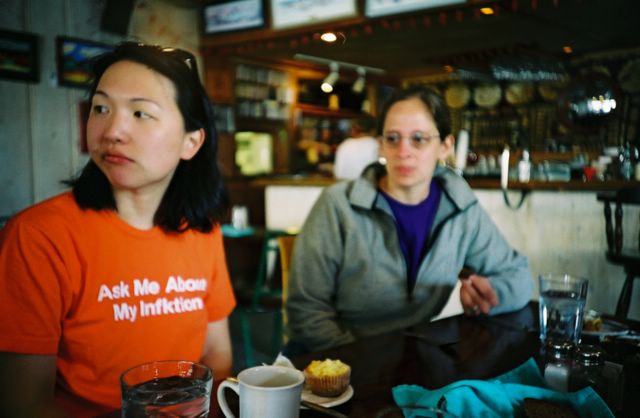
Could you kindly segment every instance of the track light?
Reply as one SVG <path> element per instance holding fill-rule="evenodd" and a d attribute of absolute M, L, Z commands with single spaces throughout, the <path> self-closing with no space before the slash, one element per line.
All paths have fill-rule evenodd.
<path fill-rule="evenodd" d="M 358 77 L 352 86 L 352 92 L 359 94 L 363 92 L 365 85 L 365 80 L 366 70 L 362 67 L 358 66 L 356 70 L 358 75 Z"/>
<path fill-rule="evenodd" d="M 324 80 L 321 86 L 321 90 L 326 93 L 331 93 L 335 84 L 339 77 L 338 71 L 339 67 L 337 63 L 331 62 L 329 66 L 331 72 L 328 75 Z"/>

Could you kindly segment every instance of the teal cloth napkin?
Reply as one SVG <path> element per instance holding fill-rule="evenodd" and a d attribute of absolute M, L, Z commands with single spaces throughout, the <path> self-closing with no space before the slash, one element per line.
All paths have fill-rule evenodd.
<path fill-rule="evenodd" d="M 574 392 L 559 392 L 548 388 L 534 359 L 530 359 L 516 368 L 498 377 L 487 380 L 466 380 L 458 381 L 436 390 L 428 390 L 418 385 L 399 385 L 392 389 L 393 398 L 398 406 L 413 405 L 439 407 L 459 417 L 517 417 L 524 416 L 523 402 L 525 398 L 543 399 L 571 405 L 582 418 L 616 418 L 601 397 L 590 387 Z M 409 411 L 406 416 L 408 418 L 414 415 Z M 445 397 L 444 405 L 439 403 Z"/>

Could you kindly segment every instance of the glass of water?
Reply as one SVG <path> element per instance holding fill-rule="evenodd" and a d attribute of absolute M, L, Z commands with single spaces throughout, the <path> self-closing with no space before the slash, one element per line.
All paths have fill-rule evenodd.
<path fill-rule="evenodd" d="M 584 310 L 588 288 L 588 280 L 567 274 L 556 274 L 548 273 L 539 276 L 540 296 L 539 310 L 540 330 L 540 339 L 546 344 L 551 342 L 555 344 L 569 343 L 575 345 L 579 343 L 582 329 Z"/>
<path fill-rule="evenodd" d="M 136 366 L 126 371 L 121 375 L 122 413 L 123 418 L 171 417 L 194 418 L 203 418 L 208 416 L 213 376 L 212 371 L 205 365 L 188 361 L 157 361 Z"/>

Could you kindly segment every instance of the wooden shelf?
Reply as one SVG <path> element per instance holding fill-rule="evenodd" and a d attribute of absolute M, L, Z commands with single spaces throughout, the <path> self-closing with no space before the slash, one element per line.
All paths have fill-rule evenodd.
<path fill-rule="evenodd" d="M 344 110 L 333 110 L 326 107 L 313 105 L 303 104 L 295 104 L 295 111 L 299 111 L 304 114 L 318 116 L 322 117 L 337 118 L 357 118 L 362 116 L 365 114 L 348 109 Z"/>

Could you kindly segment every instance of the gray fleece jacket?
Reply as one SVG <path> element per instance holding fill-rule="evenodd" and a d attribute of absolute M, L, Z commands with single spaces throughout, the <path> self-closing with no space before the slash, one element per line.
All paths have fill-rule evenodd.
<path fill-rule="evenodd" d="M 449 168 L 438 167 L 433 178 L 441 184 L 443 192 L 414 288 L 410 291 L 407 285 L 407 266 L 398 240 L 394 216 L 387 202 L 377 191 L 377 180 L 384 170 L 379 166 L 370 166 L 359 179 L 335 184 L 325 189 L 312 209 L 295 243 L 289 274 L 289 294 L 286 304 L 289 338 L 312 351 L 351 342 L 359 337 L 405 328 L 435 316 L 440 312 L 457 282 L 459 273 L 463 266 L 489 278 L 500 302 L 490 313 L 495 314 L 520 309 L 531 299 L 533 282 L 526 258 L 511 247 L 482 208 L 467 183 Z"/>

